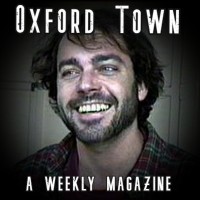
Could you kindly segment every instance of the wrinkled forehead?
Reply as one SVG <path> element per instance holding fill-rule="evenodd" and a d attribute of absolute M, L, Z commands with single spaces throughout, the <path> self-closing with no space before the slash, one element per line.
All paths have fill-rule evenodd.
<path fill-rule="evenodd" d="M 82 65 L 84 62 L 84 64 L 89 62 L 100 56 L 105 58 L 108 59 L 108 57 L 119 61 L 122 62 L 122 60 L 128 65 L 132 65 L 132 62 L 128 53 L 127 53 L 125 48 L 126 48 L 125 44 L 122 39 L 118 38 L 117 39 L 113 39 L 109 37 L 105 37 L 104 35 L 100 34 L 96 35 L 96 37 L 95 37 L 88 35 L 83 35 L 79 37 L 72 35 L 69 37 L 65 34 L 61 40 L 61 41 L 58 48 L 57 61 L 57 65 L 58 67 L 62 61 L 71 59 L 76 60 L 74 59 L 81 61 Z"/>

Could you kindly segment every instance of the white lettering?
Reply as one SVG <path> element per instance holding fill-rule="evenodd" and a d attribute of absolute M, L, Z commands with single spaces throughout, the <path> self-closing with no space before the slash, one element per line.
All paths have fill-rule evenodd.
<path fill-rule="evenodd" d="M 31 177 L 29 175 L 27 178 L 26 191 L 33 191 Z"/>
<path fill-rule="evenodd" d="M 146 179 L 145 184 L 144 182 L 144 187 L 143 191 L 149 191 L 148 185 L 149 186 L 150 185 L 149 181 L 150 183 L 150 176 L 147 176 L 143 178 Z"/>
<path fill-rule="evenodd" d="M 140 33 L 141 31 L 141 11 L 137 9 L 138 10 L 134 10 L 133 13 L 133 32 L 136 33 Z"/>
<path fill-rule="evenodd" d="M 170 188 L 171 184 L 171 180 L 170 182 L 171 177 L 169 176 L 167 176 L 166 179 L 166 191 L 171 191 L 171 186 Z"/>
<path fill-rule="evenodd" d="M 136 191 L 140 191 L 141 190 L 139 177 L 135 177 L 135 185 L 134 190 Z"/>
<path fill-rule="evenodd" d="M 30 33 L 33 33 L 35 28 L 36 30 L 36 32 L 39 33 L 40 33 L 40 32 L 37 22 L 40 11 L 40 9 L 37 9 L 35 14 L 33 9 L 30 9 L 31 16 L 33 21 L 31 29 L 30 28 Z"/>
<path fill-rule="evenodd" d="M 46 177 L 45 175 L 45 179 L 46 187 L 47 191 L 54 191 L 55 185 L 56 177 Z"/>
<path fill-rule="evenodd" d="M 179 34 L 179 10 L 176 10 L 176 14 L 174 14 L 174 10 L 169 10 L 169 33 L 171 34 L 175 33 L 173 34 Z"/>
<path fill-rule="evenodd" d="M 49 17 L 50 13 L 54 12 L 53 11 L 53 9 L 46 9 L 46 13 L 45 17 L 46 15 L 45 19 L 46 23 L 45 24 L 45 33 L 49 33 L 49 24 L 53 22 L 53 19 L 50 19 L 50 15 Z"/>
<path fill-rule="evenodd" d="M 94 29 L 94 14 L 92 10 L 86 9 L 85 12 L 85 33 L 88 34 L 88 33 L 92 33 Z"/>
<path fill-rule="evenodd" d="M 64 33 L 66 30 L 66 11 L 64 9 L 60 9 L 58 12 L 58 30 L 60 33 Z"/>
<path fill-rule="evenodd" d="M 73 191 L 79 191 L 78 185 L 77 181 L 78 182 L 79 177 L 73 177 Z"/>
<path fill-rule="evenodd" d="M 127 5 L 121 6 L 123 5 L 116 5 L 115 7 L 116 9 L 120 9 L 120 33 L 124 33 L 124 11 L 125 9 L 129 9 L 129 6 Z"/>
<path fill-rule="evenodd" d="M 62 185 L 63 187 L 63 183 L 62 180 L 63 182 L 63 177 L 61 176 L 59 176 L 58 179 L 58 191 L 63 191 Z"/>
<path fill-rule="evenodd" d="M 71 12 L 71 33 L 80 33 L 79 26 L 79 10 L 75 9 L 72 9 Z"/>
<path fill-rule="evenodd" d="M 94 177 L 88 177 L 89 185 L 90 191 L 94 190 L 93 189 Z"/>
<path fill-rule="evenodd" d="M 164 11 L 162 8 L 160 14 L 159 18 L 158 16 L 158 12 L 155 8 L 153 11 L 153 13 L 151 17 L 150 10 L 148 9 L 146 10 L 148 23 L 149 27 L 149 31 L 151 35 L 152 34 L 154 33 L 155 26 L 156 28 L 156 33 L 160 34 L 161 32 L 163 21 Z"/>
<path fill-rule="evenodd" d="M 121 177 L 119 177 L 118 184 L 118 190 L 116 191 L 124 191 L 123 178 Z"/>
<path fill-rule="evenodd" d="M 127 177 L 126 182 L 127 191 L 131 191 L 132 189 L 132 182 L 131 184 L 132 178 L 131 177 Z"/>
<path fill-rule="evenodd" d="M 107 186 L 107 191 L 115 191 L 115 180 L 116 182 L 115 177 L 112 177 L 111 181 L 109 176 L 108 178 L 107 176 L 107 182 L 106 180 Z"/>
<path fill-rule="evenodd" d="M 25 10 L 23 5 L 18 5 L 16 9 L 16 30 L 19 34 L 20 33 L 24 32 L 25 26 Z"/>

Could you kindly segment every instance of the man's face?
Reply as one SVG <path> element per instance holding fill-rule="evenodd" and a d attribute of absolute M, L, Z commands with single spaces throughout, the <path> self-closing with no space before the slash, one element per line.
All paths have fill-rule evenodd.
<path fill-rule="evenodd" d="M 68 127 L 76 136 L 82 142 L 89 144 L 97 143 L 106 141 L 117 136 L 127 128 L 131 126 L 136 119 L 137 107 L 137 99 L 136 88 L 133 70 L 133 65 L 129 56 L 124 53 L 117 47 L 109 44 L 102 40 L 100 47 L 92 50 L 73 43 L 64 36 L 59 46 L 57 58 L 57 68 L 58 72 L 57 81 L 57 99 L 60 112 L 64 115 L 65 121 Z"/>

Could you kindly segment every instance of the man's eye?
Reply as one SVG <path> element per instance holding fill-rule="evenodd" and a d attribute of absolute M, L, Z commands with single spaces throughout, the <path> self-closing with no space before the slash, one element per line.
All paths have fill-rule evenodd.
<path fill-rule="evenodd" d="M 80 70 L 76 69 L 65 69 L 67 70 L 63 70 L 63 72 L 61 74 L 63 78 L 70 79 L 77 78 L 75 77 L 79 76 L 80 72 Z"/>
<path fill-rule="evenodd" d="M 116 66 L 112 65 L 104 65 L 100 67 L 100 72 L 103 74 L 107 75 L 111 75 L 115 74 L 118 70 L 118 68 Z"/>

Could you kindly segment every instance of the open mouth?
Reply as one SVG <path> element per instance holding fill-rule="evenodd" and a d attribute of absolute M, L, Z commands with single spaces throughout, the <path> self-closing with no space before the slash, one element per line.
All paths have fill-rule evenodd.
<path fill-rule="evenodd" d="M 78 106 L 76 110 L 77 110 L 77 112 L 82 114 L 95 113 L 103 112 L 109 110 L 111 106 L 110 104 L 100 103 L 92 103 L 90 104 L 85 104 Z"/>

